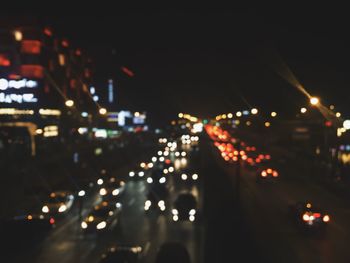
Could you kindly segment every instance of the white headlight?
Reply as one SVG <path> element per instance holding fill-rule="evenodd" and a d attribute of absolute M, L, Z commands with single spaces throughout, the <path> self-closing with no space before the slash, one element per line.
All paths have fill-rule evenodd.
<path fill-rule="evenodd" d="M 103 178 L 102 180 L 101 178 L 97 180 L 97 184 L 100 185 L 104 184 L 103 183 Z"/>
<path fill-rule="evenodd" d="M 196 210 L 195 209 L 191 209 L 189 212 L 189 215 L 194 216 L 196 214 Z"/>
<path fill-rule="evenodd" d="M 187 175 L 186 174 L 182 174 L 181 177 L 182 180 L 187 180 Z"/>
<path fill-rule="evenodd" d="M 120 193 L 119 189 L 114 189 L 112 192 L 113 197 L 114 196 L 116 196 Z"/>
<path fill-rule="evenodd" d="M 164 162 L 164 160 L 165 160 L 163 156 L 162 155 L 159 159 L 160 162 Z"/>
<path fill-rule="evenodd" d="M 99 225 L 98 223 L 96 227 L 98 230 L 103 229 L 106 227 L 106 223 L 107 222 L 103 221 L 99 223 Z"/>
<path fill-rule="evenodd" d="M 172 214 L 174 215 L 178 215 L 178 210 L 176 209 L 172 209 Z"/>
<path fill-rule="evenodd" d="M 134 177 L 135 173 L 136 172 L 131 171 L 130 173 L 129 171 L 129 177 Z"/>
<path fill-rule="evenodd" d="M 175 156 L 178 157 L 180 156 L 180 152 L 175 152 Z"/>
<path fill-rule="evenodd" d="M 121 207 L 121 203 L 119 202 L 117 202 L 116 205 L 117 208 L 120 208 Z"/>
<path fill-rule="evenodd" d="M 153 168 L 153 163 L 148 163 L 148 168 Z"/>
<path fill-rule="evenodd" d="M 161 211 L 165 211 L 166 207 L 165 206 L 161 206 L 160 209 Z"/>
<path fill-rule="evenodd" d="M 107 194 L 107 192 L 105 188 L 101 188 L 99 192 L 99 194 L 103 196 Z"/>
<path fill-rule="evenodd" d="M 141 170 L 138 174 L 139 177 L 143 177 L 144 176 L 144 172 L 142 171 Z"/>
<path fill-rule="evenodd" d="M 83 221 L 81 224 L 81 228 L 86 229 L 88 227 L 87 223 Z"/>
<path fill-rule="evenodd" d="M 150 177 L 147 178 L 147 183 L 151 184 L 152 182 L 153 184 L 153 179 Z"/>
<path fill-rule="evenodd" d="M 157 157 L 152 157 L 152 162 L 156 162 L 157 161 Z"/>
<path fill-rule="evenodd" d="M 173 216 L 173 221 L 178 221 L 178 216 L 176 215 Z"/>
<path fill-rule="evenodd" d="M 162 200 L 161 199 L 158 203 L 158 206 L 161 207 L 165 205 L 165 202 Z"/>
<path fill-rule="evenodd" d="M 168 171 L 172 173 L 173 171 L 174 173 L 174 167 L 170 167 L 169 166 Z"/>
<path fill-rule="evenodd" d="M 160 182 L 161 184 L 166 182 L 166 178 L 165 177 L 161 177 L 159 180 L 159 184 Z"/>
<path fill-rule="evenodd" d="M 148 211 L 150 207 L 151 206 L 146 206 L 145 204 L 144 209 L 146 211 Z"/>
<path fill-rule="evenodd" d="M 182 152 L 181 155 L 181 156 L 185 157 L 186 156 L 186 152 Z"/>
<path fill-rule="evenodd" d="M 163 172 L 165 174 L 169 173 L 168 172 L 168 169 L 164 169 Z"/>
<path fill-rule="evenodd" d="M 189 219 L 192 223 L 195 219 L 195 216 L 191 215 L 190 214 Z"/>
<path fill-rule="evenodd" d="M 49 211 L 48 205 L 47 207 L 46 205 L 42 207 L 42 212 L 44 213 L 48 213 Z"/>
<path fill-rule="evenodd" d="M 152 201 L 148 200 L 145 202 L 145 206 L 151 206 L 151 202 Z"/>
<path fill-rule="evenodd" d="M 82 197 L 85 196 L 85 192 L 86 191 L 82 190 L 78 192 L 78 196 Z"/>
<path fill-rule="evenodd" d="M 163 154 L 162 151 L 158 151 L 157 155 L 158 154 L 160 156 Z"/>
<path fill-rule="evenodd" d="M 197 180 L 198 178 L 198 174 L 193 174 L 192 177 L 193 180 Z"/>
<path fill-rule="evenodd" d="M 60 206 L 58 210 L 60 213 L 65 212 L 67 210 L 67 206 L 63 204 L 63 205 Z"/>

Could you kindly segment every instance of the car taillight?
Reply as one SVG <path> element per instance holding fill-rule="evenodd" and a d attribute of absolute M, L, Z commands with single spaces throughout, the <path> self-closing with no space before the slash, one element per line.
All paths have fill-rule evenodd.
<path fill-rule="evenodd" d="M 315 213 L 312 215 L 316 218 L 320 218 L 321 216 L 321 214 L 319 213 Z"/>
<path fill-rule="evenodd" d="M 272 169 L 268 168 L 267 171 L 267 173 L 272 173 Z"/>
<path fill-rule="evenodd" d="M 278 177 L 278 172 L 277 171 L 273 171 L 272 175 L 274 176 L 272 177 Z"/>
<path fill-rule="evenodd" d="M 330 217 L 327 215 L 326 214 L 323 218 L 323 222 L 327 222 L 326 223 L 330 221 Z"/>
<path fill-rule="evenodd" d="M 55 223 L 55 219 L 54 218 L 50 218 L 49 222 L 51 223 L 49 224 L 54 224 Z"/>

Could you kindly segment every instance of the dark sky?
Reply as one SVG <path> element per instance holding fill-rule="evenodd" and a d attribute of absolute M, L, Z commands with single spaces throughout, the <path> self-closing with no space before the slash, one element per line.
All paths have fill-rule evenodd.
<path fill-rule="evenodd" d="M 294 112 L 306 103 L 306 98 L 275 72 L 285 63 L 309 92 L 319 96 L 326 105 L 334 103 L 342 113 L 350 113 L 346 107 L 350 98 L 349 49 L 349 28 L 350 22 L 345 10 L 324 8 L 320 10 L 312 9 L 305 10 L 298 6 L 293 9 L 287 6 L 277 10 L 256 8 L 234 10 L 224 9 L 203 10 L 167 9 L 158 10 L 122 9 L 104 14 L 96 14 L 90 13 L 59 16 L 55 15 L 38 15 L 42 20 L 51 25 L 61 34 L 66 36 L 79 47 L 83 47 L 95 59 L 98 79 L 103 79 L 111 76 L 117 79 L 119 107 L 148 110 L 157 119 L 173 117 L 176 112 L 189 112 L 196 115 L 203 116 L 247 108 L 249 104 L 265 110 L 274 110 L 289 113 Z M 131 79 L 123 75 L 118 68 L 125 64 L 137 74 Z"/>

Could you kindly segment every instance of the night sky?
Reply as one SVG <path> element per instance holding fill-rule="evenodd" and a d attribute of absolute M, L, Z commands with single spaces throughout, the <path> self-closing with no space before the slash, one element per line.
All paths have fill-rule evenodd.
<path fill-rule="evenodd" d="M 166 9 L 159 10 L 119 9 L 114 12 L 95 14 L 89 13 L 60 16 L 37 14 L 44 23 L 52 25 L 54 29 L 71 40 L 77 47 L 81 47 L 91 55 L 96 64 L 96 78 L 101 82 L 110 76 L 117 79 L 118 105 L 122 108 L 149 111 L 150 116 L 158 120 L 173 118 L 177 112 L 187 112 L 200 116 L 214 116 L 219 113 L 233 111 L 256 106 L 263 111 L 275 110 L 287 114 L 295 113 L 302 106 L 307 104 L 306 98 L 294 87 L 276 73 L 283 68 L 283 64 L 287 65 L 307 90 L 312 94 L 320 96 L 325 105 L 335 104 L 337 109 L 346 115 L 350 113 L 347 107 L 350 95 L 349 55 L 348 27 L 350 20 L 342 9 L 303 10 L 299 5 L 292 10 L 287 6 L 278 10 L 257 8 L 233 10 L 223 9 L 204 10 Z M 128 78 L 119 70 L 122 65 L 127 66 L 135 72 L 135 78 Z"/>

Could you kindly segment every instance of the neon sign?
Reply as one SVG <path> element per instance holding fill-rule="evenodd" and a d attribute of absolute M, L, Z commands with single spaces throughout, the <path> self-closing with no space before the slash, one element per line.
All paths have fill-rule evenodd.
<path fill-rule="evenodd" d="M 38 82 L 34 80 L 23 79 L 17 80 L 9 80 L 2 78 L 0 80 L 0 91 L 10 91 L 24 89 L 33 89 L 38 87 Z M 21 103 L 34 103 L 38 101 L 38 100 L 32 92 L 27 92 L 19 94 L 13 93 L 7 93 L 1 92 L 0 95 L 0 103 L 14 103 L 12 102 Z"/>
<path fill-rule="evenodd" d="M 11 103 L 15 102 L 20 103 L 33 103 L 38 101 L 38 100 L 34 95 L 33 93 L 15 94 L 10 94 L 0 93 L 0 103 Z"/>
<path fill-rule="evenodd" d="M 0 80 L 0 90 L 5 90 L 13 88 L 15 89 L 28 88 L 35 88 L 38 86 L 38 82 L 37 81 L 24 79 L 18 80 L 9 80 L 2 78 Z"/>

